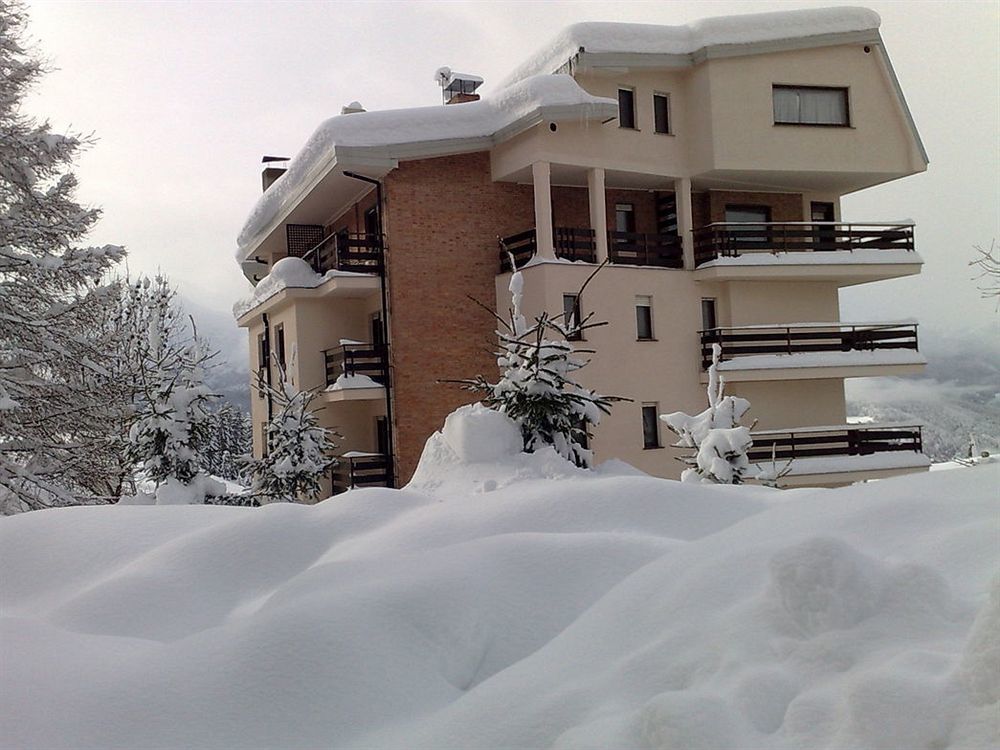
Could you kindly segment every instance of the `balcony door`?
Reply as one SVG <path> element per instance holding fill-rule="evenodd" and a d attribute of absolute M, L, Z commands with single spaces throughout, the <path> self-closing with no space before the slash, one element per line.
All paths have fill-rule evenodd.
<path fill-rule="evenodd" d="M 746 251 L 770 249 L 770 229 L 767 225 L 771 220 L 771 207 L 763 206 L 735 205 L 725 205 L 725 223 L 730 224 L 734 223 L 741 226 L 728 227 L 729 236 L 737 251 Z"/>
<path fill-rule="evenodd" d="M 813 226 L 813 249 L 817 251 L 829 251 L 836 250 L 836 233 L 833 226 Z M 829 202 L 811 202 L 811 212 L 810 219 L 815 222 L 835 222 L 834 209 L 834 204 Z"/>

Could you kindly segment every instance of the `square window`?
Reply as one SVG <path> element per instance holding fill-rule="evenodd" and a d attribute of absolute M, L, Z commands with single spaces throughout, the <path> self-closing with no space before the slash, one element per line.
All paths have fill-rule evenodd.
<path fill-rule="evenodd" d="M 615 204 L 615 231 L 620 232 L 635 232 L 635 214 L 633 204 Z"/>
<path fill-rule="evenodd" d="M 636 300 L 635 304 L 636 310 L 637 340 L 653 340 L 652 311 L 652 302 L 650 296 L 636 296 Z"/>
<path fill-rule="evenodd" d="M 578 341 L 583 339 L 582 331 L 578 327 L 582 322 L 579 296 L 576 294 L 563 294 L 563 324 L 567 333 L 566 338 L 571 341 Z"/>
<path fill-rule="evenodd" d="M 654 132 L 662 134 L 671 134 L 670 124 L 669 96 L 665 94 L 654 94 L 653 98 L 654 120 Z"/>
<path fill-rule="evenodd" d="M 662 447 L 660 443 L 658 411 L 658 405 L 654 403 L 642 404 L 641 410 L 642 418 L 643 440 L 643 445 L 644 449 L 658 448 Z"/>
<path fill-rule="evenodd" d="M 848 95 L 848 88 L 805 86 L 772 85 L 774 124 L 821 125 L 846 127 L 850 125 Z"/>
<path fill-rule="evenodd" d="M 619 125 L 621 128 L 636 129 L 635 106 L 635 93 L 633 89 L 627 88 L 618 88 L 619 115 Z"/>

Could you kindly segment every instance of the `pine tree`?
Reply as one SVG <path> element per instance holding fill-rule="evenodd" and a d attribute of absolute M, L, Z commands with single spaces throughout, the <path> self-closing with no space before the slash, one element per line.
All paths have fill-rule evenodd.
<path fill-rule="evenodd" d="M 23 43 L 26 14 L 22 5 L 0 0 L 0 511 L 9 512 L 77 503 L 84 492 L 75 481 L 76 470 L 91 446 L 101 418 L 100 404 L 92 397 L 92 381 L 105 375 L 100 365 L 102 343 L 85 334 L 101 325 L 100 313 L 113 290 L 99 282 L 109 269 L 124 257 L 124 249 L 115 246 L 89 247 L 80 244 L 99 218 L 99 210 L 81 206 L 73 198 L 77 182 L 70 168 L 78 151 L 90 143 L 86 137 L 53 134 L 48 123 L 41 123 L 21 112 L 21 101 L 43 72 L 40 63 L 31 57 Z"/>
<path fill-rule="evenodd" d="M 251 448 L 251 433 L 249 417 L 231 404 L 227 403 L 209 414 L 209 436 L 202 450 L 203 468 L 211 474 L 238 482 L 247 479 L 238 459 L 250 453 Z"/>
<path fill-rule="evenodd" d="M 577 315 L 561 323 L 543 310 L 530 326 L 521 311 L 524 279 L 511 257 L 513 272 L 509 284 L 513 304 L 508 320 L 495 316 L 501 327 L 496 333 L 501 343 L 496 360 L 501 370 L 501 378 L 494 384 L 481 375 L 474 379 L 458 381 L 467 389 L 486 394 L 483 401 L 486 405 L 507 415 L 520 426 L 525 452 L 532 452 L 546 445 L 552 446 L 558 454 L 580 466 L 590 466 L 593 453 L 586 447 L 588 426 L 598 424 L 602 413 L 609 413 L 612 403 L 624 399 L 599 394 L 581 386 L 572 376 L 589 362 L 574 355 L 593 353 L 593 350 L 575 350 L 570 340 L 580 338 L 583 331 L 604 324 L 591 322 L 592 314 L 580 320 Z M 576 294 L 579 299 L 593 274 Z"/>
<path fill-rule="evenodd" d="M 341 436 L 331 430 L 321 427 L 312 405 L 317 395 L 313 390 L 298 391 L 287 380 L 284 369 L 275 361 L 278 378 L 274 385 L 261 381 L 256 385 L 272 400 L 275 410 L 266 432 L 267 451 L 262 458 L 242 461 L 253 480 L 251 493 L 262 502 L 294 502 L 315 497 L 319 493 L 321 479 L 337 462 L 333 455 L 337 446 L 333 439 Z"/>

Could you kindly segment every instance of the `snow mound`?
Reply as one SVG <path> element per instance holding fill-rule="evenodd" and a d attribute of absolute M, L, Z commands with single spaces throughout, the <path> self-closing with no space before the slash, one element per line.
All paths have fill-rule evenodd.
<path fill-rule="evenodd" d="M 447 416 L 442 431 L 442 435 L 461 462 L 470 463 L 493 461 L 508 458 L 522 452 L 523 442 L 519 427 L 505 415 L 480 403 L 475 403 L 461 407 Z"/>
<path fill-rule="evenodd" d="M 448 106 L 436 106 L 355 113 L 333 117 L 320 125 L 297 155 L 291 160 L 287 169 L 258 200 L 238 237 L 237 261 L 245 260 L 250 248 L 285 207 L 295 200 L 299 191 L 337 157 L 339 150 L 379 148 L 394 157 L 393 149 L 412 144 L 459 139 L 492 138 L 505 129 L 516 128 L 518 123 L 533 124 L 532 117 L 539 113 L 551 120 L 604 119 L 617 116 L 617 101 L 593 96 L 583 90 L 569 75 L 543 75 L 526 78 L 478 101 Z"/>
<path fill-rule="evenodd" d="M 442 432 L 429 442 L 421 470 L 437 472 L 438 489 L 360 489 L 312 506 L 277 504 L 255 509 L 211 506 L 83 507 L 41 511 L 0 519 L 0 564 L 3 570 L 0 627 L 0 746 L 25 750 L 62 747 L 477 748 L 761 748 L 984 748 L 997 746 L 999 593 L 997 537 L 999 467 L 984 466 L 833 490 L 801 490 L 778 504 L 770 488 L 688 485 L 631 473 L 627 466 L 540 479 L 535 456 L 507 453 L 495 461 L 465 462 Z M 447 430 L 461 450 L 472 436 L 505 431 L 471 407 Z M 472 472 L 521 478 L 472 498 Z"/>
<path fill-rule="evenodd" d="M 864 31 L 877 31 L 882 21 L 875 11 L 859 7 L 823 8 L 713 17 L 678 26 L 605 22 L 584 22 L 569 26 L 509 75 L 500 85 L 508 86 L 528 76 L 554 72 L 579 52 L 690 55 L 711 46 L 761 43 Z"/>
<path fill-rule="evenodd" d="M 235 303 L 233 307 L 234 317 L 238 318 L 261 303 L 287 287 L 314 288 L 323 283 L 326 278 L 315 272 L 307 262 L 298 257 L 289 256 L 278 260 L 273 266 L 268 274 L 257 284 L 252 295 Z"/>

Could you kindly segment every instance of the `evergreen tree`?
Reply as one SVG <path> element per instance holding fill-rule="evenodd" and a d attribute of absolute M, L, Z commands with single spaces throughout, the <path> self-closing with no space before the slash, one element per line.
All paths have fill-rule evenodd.
<path fill-rule="evenodd" d="M 203 468 L 211 474 L 240 483 L 248 480 L 240 459 L 251 452 L 251 425 L 249 417 L 231 404 L 227 403 L 209 414 L 209 436 L 202 452 Z"/>
<path fill-rule="evenodd" d="M 76 503 L 85 493 L 76 482 L 76 471 L 92 445 L 103 415 L 100 402 L 94 398 L 91 385 L 105 374 L 100 365 L 102 343 L 85 334 L 101 326 L 101 312 L 114 290 L 99 283 L 107 271 L 124 256 L 124 249 L 115 246 L 89 247 L 80 244 L 99 218 L 100 211 L 79 205 L 73 198 L 77 182 L 70 169 L 75 156 L 89 141 L 76 135 L 60 135 L 21 111 L 21 101 L 43 72 L 40 63 L 27 52 L 23 42 L 26 15 L 22 4 L 0 0 L 0 511 L 9 512 Z"/>
<path fill-rule="evenodd" d="M 266 431 L 266 454 L 261 459 L 247 459 L 243 462 L 253 480 L 251 493 L 262 502 L 294 502 L 307 498 L 313 498 L 319 493 L 321 479 L 337 462 L 333 455 L 337 447 L 334 438 L 341 437 L 333 431 L 320 426 L 312 404 L 316 397 L 315 390 L 298 391 L 287 381 L 284 369 L 275 361 L 278 378 L 274 385 L 260 381 L 257 386 L 273 401 L 275 411 Z"/>
<path fill-rule="evenodd" d="M 501 378 L 494 384 L 481 375 L 471 380 L 458 381 L 467 389 L 486 394 L 483 401 L 486 405 L 507 415 L 520 426 L 525 452 L 531 452 L 550 444 L 558 454 L 580 466 L 591 466 L 592 454 L 586 446 L 588 425 L 598 425 L 602 413 L 609 413 L 613 402 L 623 400 L 618 397 L 604 396 L 581 386 L 572 376 L 589 362 L 574 356 L 591 350 L 575 350 L 570 340 L 580 338 L 583 331 L 604 324 L 591 322 L 592 314 L 580 320 L 576 315 L 561 323 L 543 310 L 530 326 L 521 310 L 524 280 L 521 272 L 515 269 L 513 258 L 510 263 L 514 271 L 508 284 L 513 299 L 509 320 L 496 316 L 501 326 L 497 333 L 501 344 L 496 358 L 501 371 Z M 578 299 L 591 279 L 588 279 L 578 293 Z"/>

